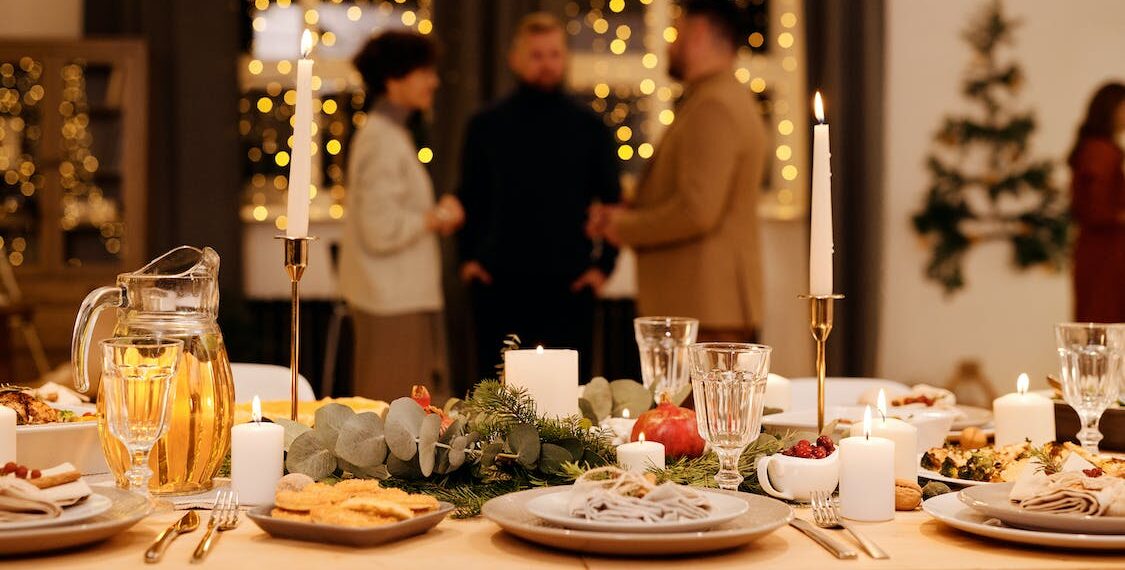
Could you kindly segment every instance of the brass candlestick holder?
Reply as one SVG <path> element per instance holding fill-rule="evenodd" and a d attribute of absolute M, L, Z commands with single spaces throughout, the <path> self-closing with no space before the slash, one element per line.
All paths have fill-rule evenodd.
<path fill-rule="evenodd" d="M 817 430 L 820 434 L 824 430 L 826 374 L 826 344 L 833 327 L 833 312 L 834 301 L 845 297 L 841 294 L 831 294 L 829 295 L 801 295 L 800 298 L 809 300 L 810 331 L 816 343 L 817 405 Z"/>
<path fill-rule="evenodd" d="M 278 236 L 276 238 L 284 241 L 284 264 L 291 283 L 291 298 L 290 357 L 291 379 L 290 393 L 291 397 L 291 421 L 298 421 L 298 412 L 299 346 L 300 318 L 299 309 L 300 304 L 299 295 L 299 283 L 308 265 L 309 242 L 317 238 L 312 236 L 300 237 Z"/>

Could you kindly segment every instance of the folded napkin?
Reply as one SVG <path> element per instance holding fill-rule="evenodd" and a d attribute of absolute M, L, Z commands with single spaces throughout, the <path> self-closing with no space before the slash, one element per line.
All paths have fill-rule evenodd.
<path fill-rule="evenodd" d="M 61 514 L 62 508 L 46 497 L 42 491 L 27 481 L 11 476 L 0 477 L 0 522 L 10 522 L 41 517 L 54 518 Z"/>
<path fill-rule="evenodd" d="M 1039 512 L 1093 516 L 1125 516 L 1125 480 L 1108 476 L 1090 477 L 1079 471 L 1065 471 L 1046 476 L 1040 469 L 1025 469 L 1024 474 L 1014 485 L 1009 498 L 1026 510 Z"/>
<path fill-rule="evenodd" d="M 93 492 L 86 482 L 81 479 L 42 489 L 28 481 L 11 475 L 0 477 L 0 523 L 39 517 L 53 518 L 59 516 L 64 508 L 78 503 L 86 499 Z M 41 471 L 41 476 L 44 480 L 67 473 L 75 472 L 75 467 L 67 462 L 58 466 Z"/>

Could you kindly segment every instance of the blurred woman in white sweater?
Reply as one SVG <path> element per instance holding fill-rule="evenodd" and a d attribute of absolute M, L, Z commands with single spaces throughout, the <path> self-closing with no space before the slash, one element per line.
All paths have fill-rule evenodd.
<path fill-rule="evenodd" d="M 367 87 L 367 121 L 356 129 L 352 139 L 347 175 L 348 192 L 344 236 L 341 244 L 340 290 L 352 313 L 355 331 L 354 395 L 390 401 L 409 394 L 412 384 L 426 385 L 437 396 L 449 394 L 446 359 L 439 236 L 449 235 L 462 225 L 464 214 L 458 199 L 449 194 L 436 201 L 430 176 L 418 157 L 417 148 L 407 124 L 411 117 L 431 110 L 438 82 L 435 45 L 421 35 L 402 31 L 388 31 L 371 40 L 353 60 Z"/>

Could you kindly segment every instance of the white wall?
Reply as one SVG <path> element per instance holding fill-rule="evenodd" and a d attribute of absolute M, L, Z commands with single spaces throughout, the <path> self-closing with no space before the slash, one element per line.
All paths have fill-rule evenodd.
<path fill-rule="evenodd" d="M 1020 370 L 1030 372 L 1034 387 L 1045 387 L 1044 375 L 1057 371 L 1052 324 L 1072 318 L 1069 275 L 1034 270 L 1021 274 L 1010 268 L 1010 247 L 1004 243 L 972 248 L 965 265 L 967 288 L 947 299 L 938 285 L 923 278 L 928 254 L 910 227 L 910 217 L 919 207 L 929 180 L 923 162 L 942 117 L 967 106 L 960 94 L 962 74 L 971 54 L 960 34 L 975 11 L 986 4 L 984 0 L 892 0 L 887 3 L 886 28 L 884 266 L 882 270 L 883 297 L 878 372 L 883 377 L 909 382 L 922 381 L 943 383 L 952 375 L 956 361 L 967 358 L 980 359 L 984 373 L 1001 392 L 1010 391 Z M 1125 2 L 1110 0 L 1062 2 L 1055 0 L 1022 0 L 1005 2 L 1009 14 L 1023 21 L 1016 31 L 1015 53 L 1027 76 L 1021 102 L 1035 110 L 1040 124 L 1031 141 L 1031 153 L 1058 159 L 1058 183 L 1065 189 L 1069 174 L 1062 163 L 1090 96 L 1100 83 L 1110 78 L 1125 79 Z"/>

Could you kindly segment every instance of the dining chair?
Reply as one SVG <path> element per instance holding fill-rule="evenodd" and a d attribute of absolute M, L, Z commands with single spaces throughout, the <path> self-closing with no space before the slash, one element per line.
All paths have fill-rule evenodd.
<path fill-rule="evenodd" d="M 230 363 L 234 381 L 236 403 L 250 402 L 254 395 L 258 395 L 263 401 L 286 400 L 290 398 L 290 385 L 291 377 L 289 368 L 271 364 L 247 363 Z M 311 401 L 316 399 L 310 383 L 305 377 L 298 376 L 298 401 Z"/>

